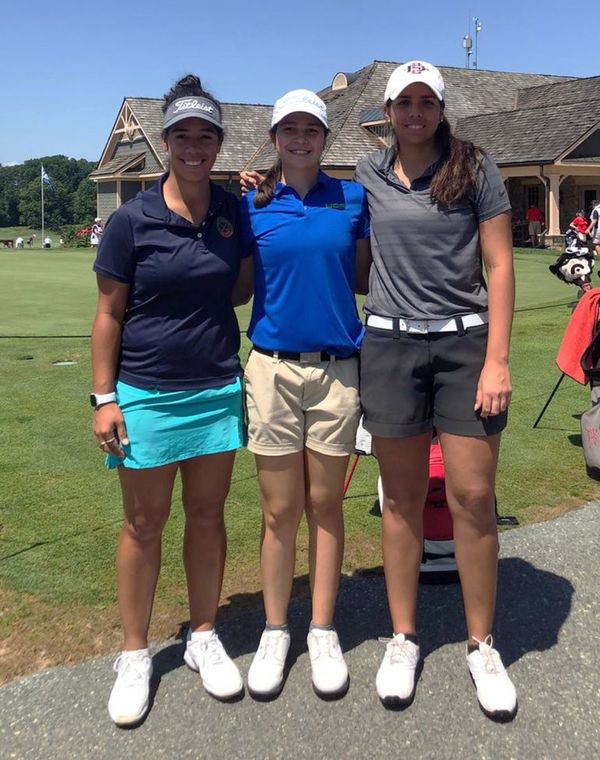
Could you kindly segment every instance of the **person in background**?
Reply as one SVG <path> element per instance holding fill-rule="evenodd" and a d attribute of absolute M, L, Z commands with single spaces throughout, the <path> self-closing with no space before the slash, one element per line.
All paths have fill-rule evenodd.
<path fill-rule="evenodd" d="M 591 204 L 590 223 L 586 232 L 586 234 L 592 237 L 592 241 L 594 248 L 594 255 L 600 255 L 600 206 L 595 199 Z"/>
<path fill-rule="evenodd" d="M 117 468 L 122 494 L 124 517 L 117 552 L 118 601 L 123 632 L 123 650 L 114 665 L 117 676 L 108 704 L 109 715 L 118 726 L 131 726 L 141 721 L 148 710 L 152 662 L 148 649 L 148 631 L 161 558 L 161 536 L 169 515 L 176 476 L 181 478 L 185 526 L 183 550 L 191 621 L 184 656 L 185 664 L 199 673 L 206 692 L 219 699 L 231 699 L 244 691 L 239 669 L 228 656 L 215 630 L 226 552 L 224 509 L 236 451 L 244 442 L 239 330 L 232 302 L 243 250 L 238 199 L 210 181 L 210 173 L 225 136 L 220 105 L 195 76 L 188 75 L 175 84 L 164 97 L 162 138 L 170 167 L 154 186 L 118 208 L 109 220 L 94 262 L 98 285 L 98 303 L 92 331 L 93 431 L 98 446 L 105 454 L 108 468 Z"/>
<path fill-rule="evenodd" d="M 22 249 L 24 248 L 24 244 L 25 242 L 23 237 L 19 236 L 18 238 L 17 236 L 15 243 L 15 247 L 18 249 Z"/>
<path fill-rule="evenodd" d="M 532 247 L 537 247 L 539 243 L 539 237 L 541 233 L 542 225 L 542 215 L 536 204 L 531 203 L 526 213 L 525 218 L 528 224 L 528 230 L 530 241 Z"/>
<path fill-rule="evenodd" d="M 580 240 L 585 241 L 587 237 L 587 232 L 589 224 L 585 217 L 585 213 L 584 210 L 577 210 L 576 215 L 572 220 L 569 225 L 569 229 L 574 230 L 577 234 Z"/>
<path fill-rule="evenodd" d="M 366 189 L 370 212 L 372 263 L 366 303 L 366 332 L 361 351 L 360 391 L 366 429 L 372 434 L 383 483 L 382 537 L 384 569 L 393 631 L 376 678 L 377 693 L 386 707 L 406 707 L 413 699 L 421 659 L 416 626 L 416 604 L 423 535 L 423 509 L 428 488 L 429 453 L 433 429 L 437 431 L 445 462 L 447 498 L 453 521 L 456 560 L 460 578 L 467 626 L 466 661 L 482 711 L 495 720 L 511 720 L 517 712 L 517 695 L 492 639 L 497 577 L 498 540 L 494 508 L 495 479 L 501 433 L 506 424 L 511 385 L 508 358 L 514 299 L 514 283 L 509 200 L 497 167 L 483 151 L 453 136 L 445 114 L 445 87 L 440 71 L 425 61 L 411 61 L 395 68 L 385 88 L 384 111 L 395 138 L 392 147 L 367 156 L 358 163 L 355 178 Z"/>
<path fill-rule="evenodd" d="M 287 616 L 295 565 L 297 531 L 303 512 L 308 522 L 312 617 L 307 639 L 314 691 L 323 698 L 341 697 L 348 687 L 348 673 L 333 620 L 344 546 L 342 504 L 344 479 L 349 456 L 353 452 L 360 409 L 358 393 L 358 353 L 363 333 L 354 298 L 355 287 L 365 290 L 369 263 L 369 227 L 364 190 L 354 183 L 329 177 L 319 169 L 329 129 L 325 104 L 314 92 L 294 89 L 275 102 L 270 134 L 278 159 L 256 190 L 242 198 L 242 214 L 254 255 L 255 291 L 248 336 L 253 346 L 245 370 L 249 450 L 255 454 L 264 520 L 261 547 L 261 566 L 266 625 L 248 674 L 248 690 L 257 699 L 277 697 L 283 685 L 285 663 L 290 645 Z"/>
<path fill-rule="evenodd" d="M 91 229 L 90 238 L 90 247 L 94 248 L 98 246 L 101 240 L 104 230 L 104 226 L 100 217 L 95 218 L 95 219 Z"/>

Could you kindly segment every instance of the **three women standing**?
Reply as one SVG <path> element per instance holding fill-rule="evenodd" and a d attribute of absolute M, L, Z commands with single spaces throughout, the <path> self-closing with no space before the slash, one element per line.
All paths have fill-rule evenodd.
<path fill-rule="evenodd" d="M 446 465 L 446 484 L 467 623 L 467 662 L 482 710 L 495 719 L 510 719 L 517 711 L 516 693 L 491 639 L 497 572 L 497 541 L 493 496 L 500 438 L 511 393 L 508 354 L 514 292 L 508 197 L 496 167 L 483 152 L 453 136 L 444 115 L 444 84 L 438 69 L 416 60 L 396 68 L 385 90 L 385 112 L 396 139 L 393 147 L 367 157 L 356 166 L 359 185 L 332 179 L 319 170 L 328 129 L 325 105 L 313 92 L 288 92 L 274 107 L 271 135 L 279 160 L 256 191 L 246 196 L 241 207 L 244 238 L 254 249 L 255 300 L 248 335 L 254 346 L 246 368 L 249 448 L 256 457 L 264 520 L 261 554 L 266 626 L 248 675 L 249 691 L 264 699 L 280 692 L 290 640 L 286 619 L 294 569 L 296 535 L 303 512 L 308 520 L 312 613 L 308 642 L 314 689 L 323 697 L 337 696 L 348 687 L 348 673 L 332 621 L 343 550 L 342 489 L 359 413 L 357 352 L 364 336 L 352 295 L 369 266 L 365 189 L 371 218 L 372 264 L 360 380 L 366 428 L 373 434 L 384 486 L 383 557 L 393 634 L 376 679 L 377 692 L 386 706 L 405 706 L 413 700 L 420 658 L 416 627 L 416 601 L 431 434 L 437 429 Z M 193 630 L 185 661 L 200 671 L 207 690 L 222 699 L 242 691 L 241 678 L 213 632 L 224 561 L 223 507 L 235 450 L 241 443 L 236 329 L 230 296 L 242 249 L 234 201 L 208 181 L 223 136 L 218 104 L 204 92 L 174 90 L 165 101 L 165 142 L 171 161 L 170 172 L 156 188 L 118 210 L 109 223 L 97 258 L 100 298 L 92 339 L 97 441 L 119 467 L 126 517 L 118 555 L 120 604 L 126 640 L 109 709 L 116 723 L 131 723 L 145 714 L 150 667 L 146 635 L 160 557 L 160 535 L 168 513 L 175 472 L 181 469 L 186 513 L 186 568 Z M 192 435 L 173 426 L 179 408 L 191 409 Z M 207 441 L 191 452 L 190 440 Z"/>

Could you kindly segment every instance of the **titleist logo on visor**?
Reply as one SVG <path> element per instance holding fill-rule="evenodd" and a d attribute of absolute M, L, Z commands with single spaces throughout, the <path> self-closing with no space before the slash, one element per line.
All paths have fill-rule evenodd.
<path fill-rule="evenodd" d="M 211 114 L 215 112 L 215 107 L 206 101 L 189 98 L 174 101 L 173 105 L 174 107 L 173 114 L 177 114 L 185 110 L 200 110 Z"/>
<path fill-rule="evenodd" d="M 222 129 L 221 115 L 219 110 L 215 103 L 205 97 L 188 97 L 178 98 L 169 105 L 165 115 L 164 126 L 165 129 L 177 122 L 189 117 L 201 118 Z"/>

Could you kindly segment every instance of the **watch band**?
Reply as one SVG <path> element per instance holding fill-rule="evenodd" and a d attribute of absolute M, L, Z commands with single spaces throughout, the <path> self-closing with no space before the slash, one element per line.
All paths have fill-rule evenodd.
<path fill-rule="evenodd" d="M 90 396 L 90 402 L 93 407 L 98 407 L 105 404 L 116 402 L 116 395 L 115 391 L 110 393 L 101 394 L 91 393 Z"/>

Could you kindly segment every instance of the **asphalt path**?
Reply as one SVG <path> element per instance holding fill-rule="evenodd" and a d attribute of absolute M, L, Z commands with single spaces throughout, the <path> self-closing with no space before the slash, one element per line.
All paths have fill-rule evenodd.
<path fill-rule="evenodd" d="M 413 705 L 400 713 L 384 709 L 375 694 L 374 679 L 385 646 L 377 638 L 391 634 L 380 568 L 343 580 L 335 619 L 352 678 L 348 694 L 340 701 L 324 702 L 312 692 L 305 639 L 309 612 L 306 599 L 293 600 L 290 611 L 292 646 L 287 679 L 281 697 L 269 703 L 257 703 L 246 694 L 237 703 L 221 704 L 204 693 L 199 677 L 182 664 L 183 642 L 174 640 L 152 647 L 155 668 L 153 706 L 145 722 L 134 730 L 116 729 L 107 715 L 106 702 L 113 680 L 110 657 L 76 666 L 54 668 L 0 687 L 0 758 L 68 759 L 73 758 L 310 758 L 427 759 L 590 759 L 600 757 L 600 552 L 600 503 L 593 503 L 555 520 L 502 533 L 496 640 L 519 694 L 519 712 L 511 724 L 494 724 L 479 711 L 465 662 L 463 613 L 457 585 L 421 586 L 419 601 L 419 627 L 425 663 Z M 262 615 L 255 613 L 239 616 L 220 631 L 220 636 L 245 675 L 262 629 Z"/>

